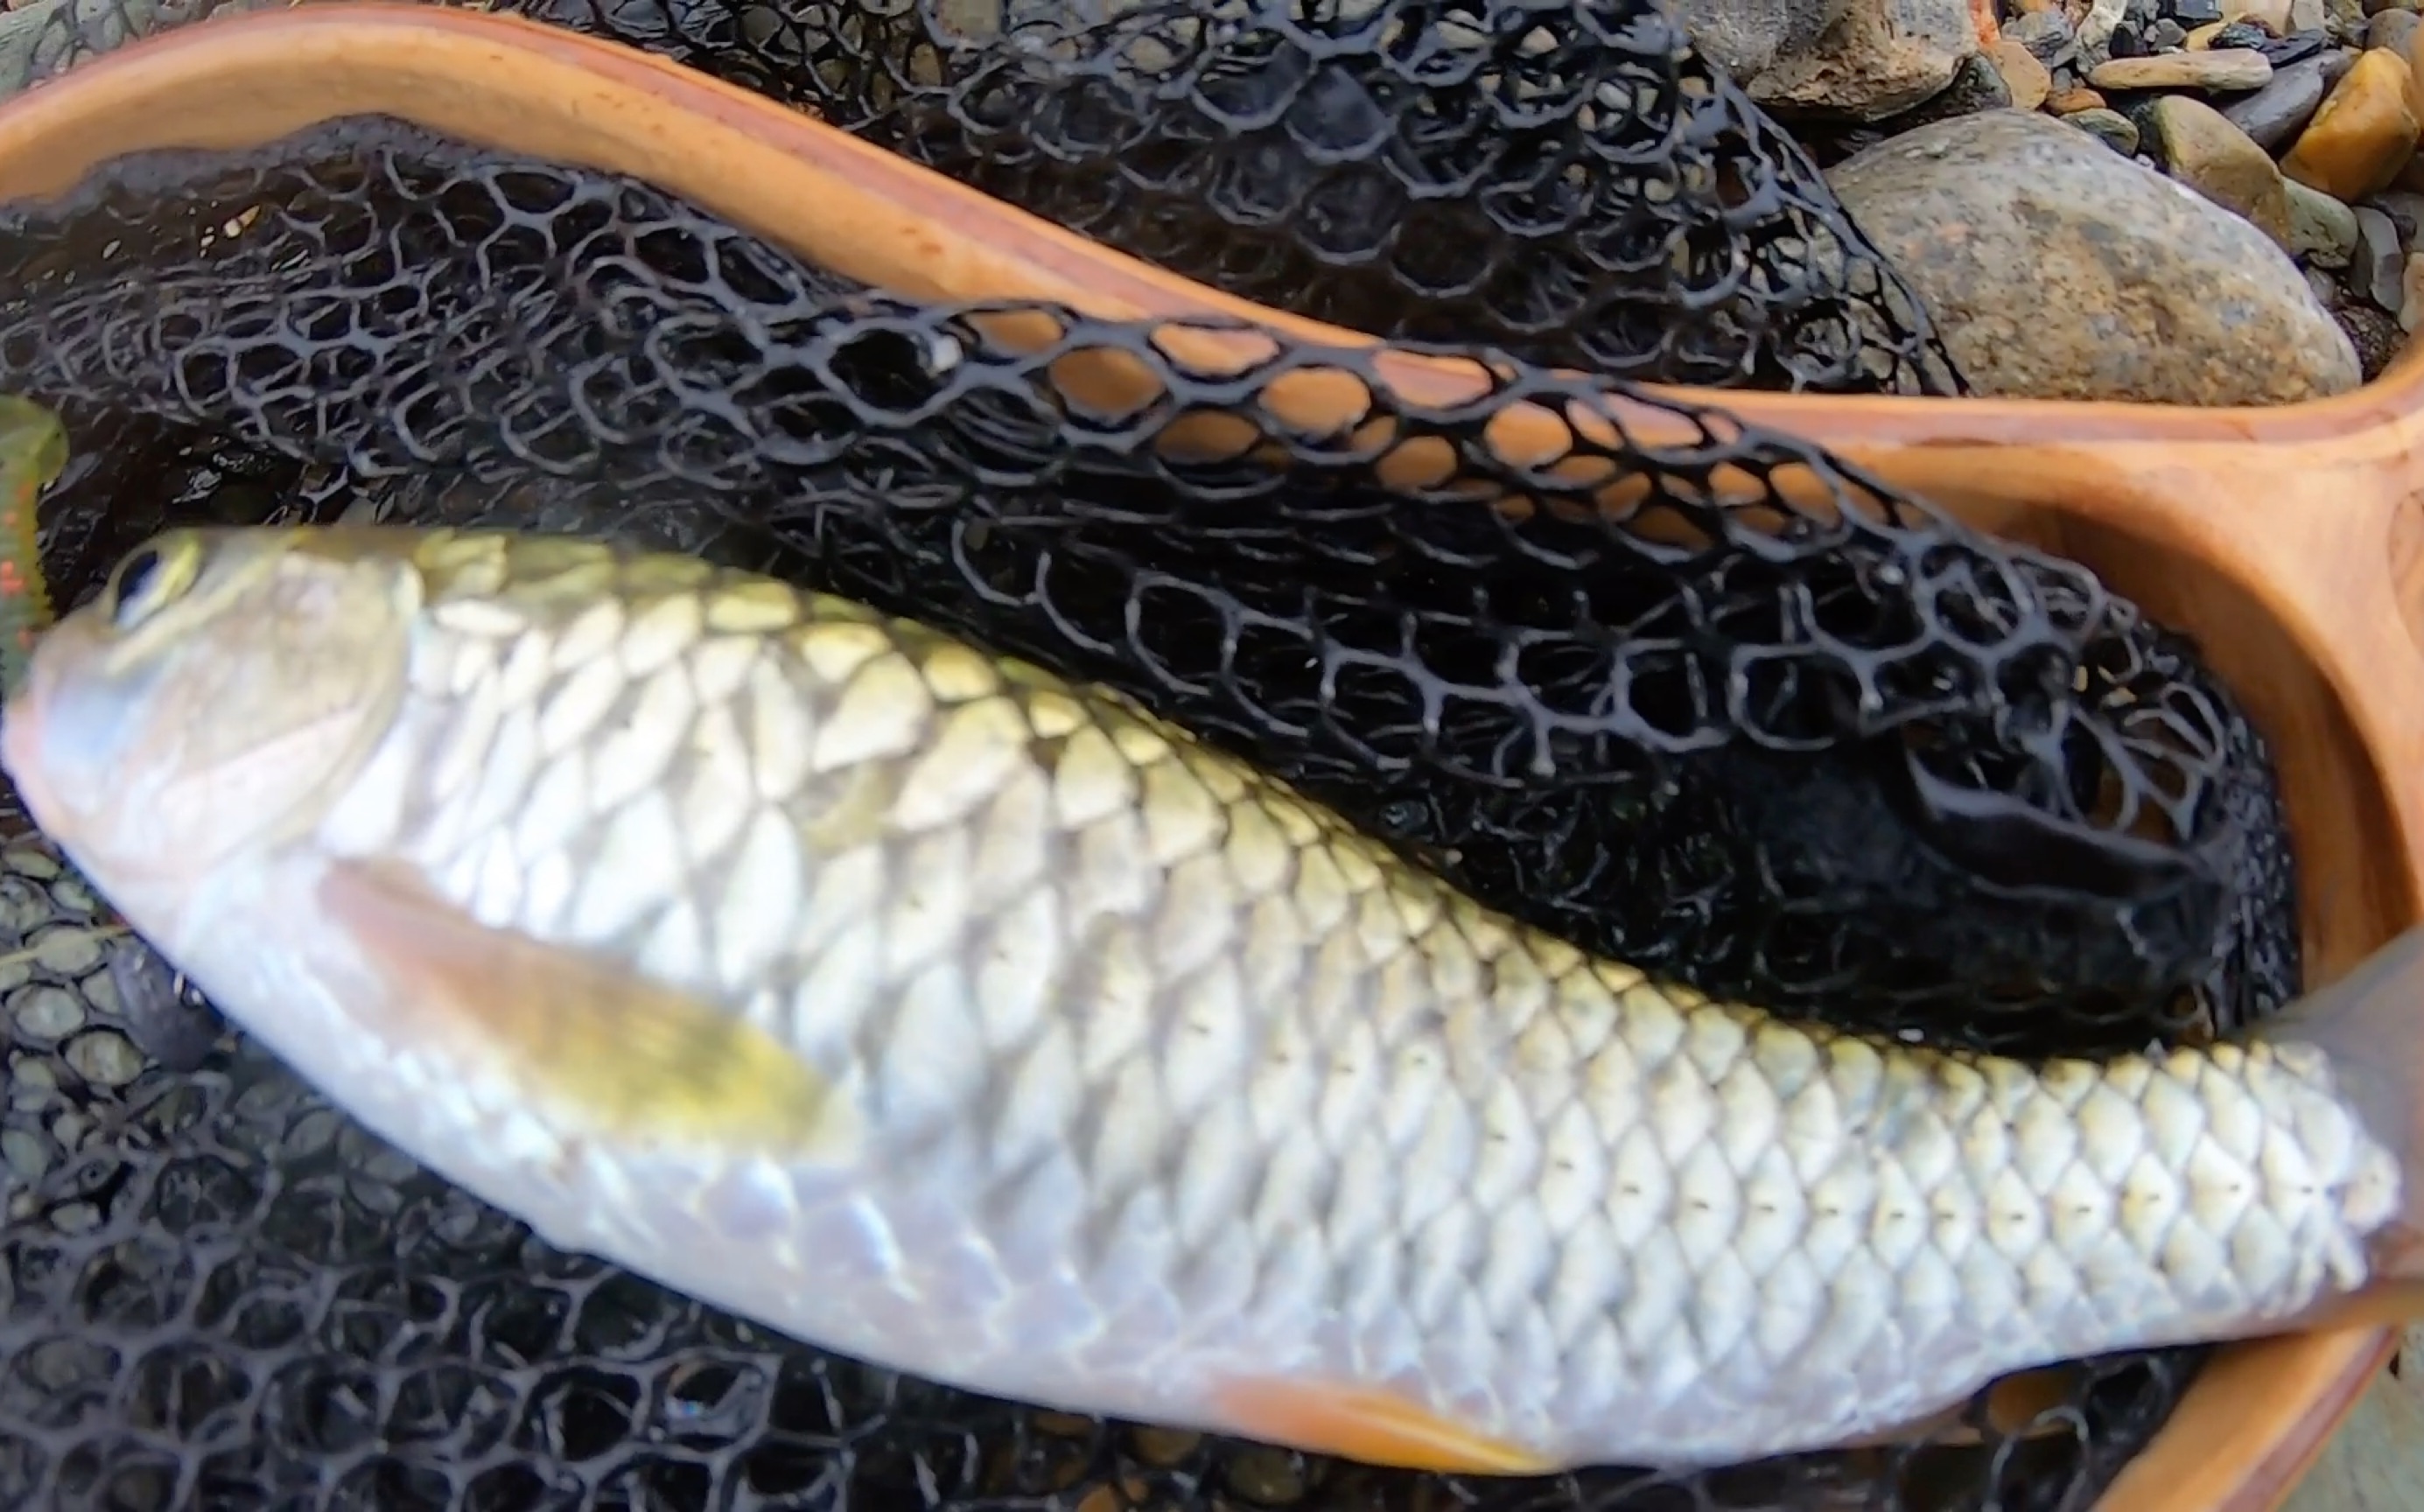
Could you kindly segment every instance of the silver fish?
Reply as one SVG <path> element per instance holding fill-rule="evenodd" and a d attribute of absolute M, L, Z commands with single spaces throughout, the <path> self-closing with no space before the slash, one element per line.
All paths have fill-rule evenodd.
<path fill-rule="evenodd" d="M 804 1340 L 983 1393 L 1404 1466 L 1522 1473 L 1597 1461 L 1686 1467 L 1890 1436 L 2017 1370 L 2116 1349 L 2244 1336 L 2416 1309 L 2420 1256 L 2416 1030 L 2424 931 L 2239 1043 L 2041 1066 L 1805 1027 L 1653 980 L 1491 913 L 1285 787 L 1123 701 L 860 606 L 678 557 L 514 534 L 338 528 L 169 533 L 129 557 L 104 594 L 47 634 L 0 733 L 0 756 L 38 820 L 128 917 L 234 1019 L 385 1138 L 542 1233 Z"/>

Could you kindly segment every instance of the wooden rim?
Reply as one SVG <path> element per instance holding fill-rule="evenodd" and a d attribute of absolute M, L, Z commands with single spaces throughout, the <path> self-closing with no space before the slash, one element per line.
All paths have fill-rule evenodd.
<path fill-rule="evenodd" d="M 2161 620 L 2209 628 L 2254 615 L 2260 629 L 2207 640 L 2209 658 L 2281 750 L 2296 842 L 2309 867 L 2309 975 L 2327 981 L 2424 912 L 2424 361 L 2404 361 L 2371 386 L 2329 400 L 2275 408 L 2201 409 L 2102 403 L 1838 397 L 1671 389 L 1665 393 L 1817 443 L 1982 525 L 2084 561 Z M 637 177 L 858 281 L 923 298 L 1034 297 L 1110 318 L 1228 316 L 1314 343 L 1373 347 L 1374 337 L 1250 304 L 1120 254 L 751 93 L 640 51 L 515 17 L 372 0 L 228 16 L 138 41 L 0 104 L 0 199 L 53 198 L 113 156 L 158 148 L 246 149 L 343 116 L 388 115 L 470 143 Z M 2380 1369 L 2393 1335 L 2375 1328 L 2228 1345 L 2102 1502 L 2103 1512 L 2272 1512 Z M 1383 377 L 1408 401 L 1449 405 L 1479 390 L 1471 364 L 1387 349 L 1377 358 Z M 1514 454 L 1561 452 L 1567 421 L 1536 406 L 1491 428 L 1492 443 Z M 1690 440 L 1689 422 L 1657 407 L 1611 401 L 1607 417 L 1644 442 Z M 1316 426 L 1338 396 L 1315 385 L 1289 399 Z"/>

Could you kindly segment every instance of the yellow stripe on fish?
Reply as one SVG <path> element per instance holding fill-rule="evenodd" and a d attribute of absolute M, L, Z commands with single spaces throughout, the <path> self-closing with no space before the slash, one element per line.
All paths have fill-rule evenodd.
<path fill-rule="evenodd" d="M 129 918 L 228 1012 L 386 1138 L 540 1230 L 777 1329 L 907 1371 L 1056 1408 L 1245 1435 L 1388 1463 L 1520 1473 L 1592 1461 L 1695 1466 L 1888 1435 L 2015 1371 L 2118 1349 L 2232 1337 L 2416 1308 L 2424 1205 L 2416 1182 L 2422 931 L 2244 1042 L 2097 1062 L 2023 1063 L 1803 1026 L 1655 981 L 1491 913 L 1284 786 L 1111 695 L 856 605 L 690 560 L 506 533 L 294 529 L 169 533 L 128 559 L 107 592 L 46 635 L 0 745 L 32 813 Z"/>

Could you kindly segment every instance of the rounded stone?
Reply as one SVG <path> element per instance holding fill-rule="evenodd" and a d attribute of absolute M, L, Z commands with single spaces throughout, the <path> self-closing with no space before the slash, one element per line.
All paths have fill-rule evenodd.
<path fill-rule="evenodd" d="M 2313 118 L 2334 80 L 2332 58 L 2317 57 L 2303 60 L 2277 71 L 2272 80 L 2258 91 L 2231 102 L 2222 109 L 2225 117 L 2270 152 L 2294 138 Z"/>
<path fill-rule="evenodd" d="M 2280 166 L 2288 177 L 2348 202 L 2388 186 L 2414 154 L 2419 127 L 2409 102 L 2411 72 L 2408 63 L 2396 54 L 2374 49 L 2364 53 L 2346 75 L 2332 88 Z"/>
<path fill-rule="evenodd" d="M 2033 111 L 2044 103 L 2051 90 L 2050 72 L 2023 45 L 2007 38 L 2000 40 L 1990 54 L 1990 60 L 2001 74 L 2008 91 L 2012 107 Z"/>
<path fill-rule="evenodd" d="M 61 867 L 56 860 L 38 850 L 23 847 L 12 847 L 0 853 L 0 870 L 45 882 L 59 875 Z"/>
<path fill-rule="evenodd" d="M 46 1144 L 36 1136 L 24 1130 L 11 1129 L 0 1132 L 0 1157 L 22 1182 L 29 1185 L 40 1180 L 49 1168 L 50 1156 Z"/>
<path fill-rule="evenodd" d="M 2285 179 L 2269 155 L 2242 131 L 2205 103 L 2184 95 L 2160 98 L 2145 112 L 2147 134 L 2159 147 L 2172 177 L 2215 203 L 2250 221 L 2280 246 L 2290 245 L 2292 214 Z"/>
<path fill-rule="evenodd" d="M 2140 133 L 2135 123 L 2118 111 L 2102 107 L 2081 110 L 2064 117 L 2068 125 L 2092 136 L 2112 150 L 2126 156 L 2136 152 L 2140 144 Z"/>
<path fill-rule="evenodd" d="M 2126 160 L 2063 119 L 2003 110 L 1945 120 L 1878 144 L 1838 165 L 1827 177 L 1847 212 L 1896 266 L 1929 309 L 1957 364 L 1981 394 L 2219 406 L 2285 404 L 2348 390 L 2360 382 L 2357 354 L 2286 252 L 2253 224 L 2151 170 Z"/>
<path fill-rule="evenodd" d="M 131 1083 L 143 1071 L 143 1057 L 128 1040 L 112 1030 L 98 1030 L 75 1039 L 67 1048 L 66 1058 L 77 1074 L 95 1085 L 116 1088 Z"/>
<path fill-rule="evenodd" d="M 2247 49 L 2216 49 L 2113 59 L 2089 71 L 2087 83 L 2099 90 L 2189 88 L 2209 90 L 2251 90 L 2264 86 L 2272 76 L 2272 65 L 2262 54 Z"/>
<path fill-rule="evenodd" d="M 45 970 L 67 976 L 80 976 L 102 964 L 104 954 L 104 940 L 92 930 L 72 926 L 51 930 L 33 942 L 34 961 Z"/>
<path fill-rule="evenodd" d="M 2341 267 L 2347 266 L 2359 237 L 2359 222 L 2349 206 L 2294 181 L 2284 181 L 2290 210 L 2289 250 L 2316 266 Z"/>
<path fill-rule="evenodd" d="M 1300 1457 L 1285 1450 L 1263 1445 L 1250 1445 L 1233 1450 L 1222 1470 L 1229 1488 L 1245 1499 L 1268 1506 L 1286 1506 L 1302 1500 L 1307 1489 Z"/>
<path fill-rule="evenodd" d="M 41 1039 L 56 1040 L 72 1033 L 84 1025 L 85 1008 L 72 992 L 56 986 L 38 986 L 20 994 L 12 1003 L 13 1015 L 20 1028 L 29 1035 Z"/>

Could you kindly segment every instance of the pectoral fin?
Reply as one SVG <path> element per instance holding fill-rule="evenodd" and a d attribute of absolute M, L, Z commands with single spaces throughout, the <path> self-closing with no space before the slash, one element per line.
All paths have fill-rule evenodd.
<path fill-rule="evenodd" d="M 1509 1475 L 1547 1474 L 1564 1467 L 1521 1446 L 1472 1431 L 1400 1395 L 1381 1389 L 1282 1379 L 1239 1379 L 1226 1383 L 1216 1394 L 1220 1410 L 1245 1436 L 1278 1445 L 1333 1456 L 1371 1466 L 1441 1472 Z"/>
<path fill-rule="evenodd" d="M 848 1107 L 815 1070 L 767 1032 L 715 1005 L 640 976 L 624 963 L 480 923 L 399 866 L 339 863 L 322 880 L 318 899 L 331 925 L 345 931 L 369 964 L 395 986 L 394 1000 L 413 1021 L 397 1026 L 400 1039 L 465 1035 L 484 1057 L 502 1058 L 511 1076 L 602 1137 L 648 1143 L 742 1147 L 779 1156 L 819 1154 L 851 1134 Z"/>

